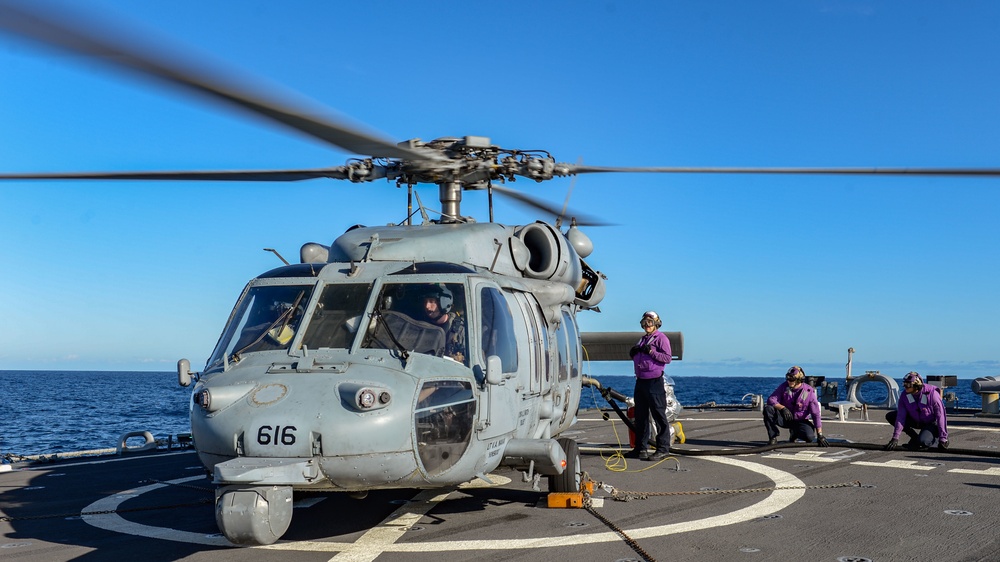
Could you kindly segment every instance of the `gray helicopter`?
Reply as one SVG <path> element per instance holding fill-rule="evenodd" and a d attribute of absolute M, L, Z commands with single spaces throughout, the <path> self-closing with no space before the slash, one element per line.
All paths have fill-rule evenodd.
<path fill-rule="evenodd" d="M 359 156 L 342 166 L 291 170 L 51 173 L 0 174 L 1 180 L 168 180 L 285 182 L 325 178 L 355 182 L 387 181 L 409 190 L 407 214 L 398 224 L 377 227 L 353 226 L 329 244 L 307 243 L 300 248 L 299 262 L 267 271 L 249 282 L 241 294 L 204 369 L 192 373 L 189 360 L 178 361 L 179 384 L 191 387 L 191 427 L 197 453 L 216 483 L 216 518 L 223 535 L 236 544 L 272 544 L 289 528 L 295 491 L 344 492 L 360 497 L 372 489 L 433 488 L 489 479 L 500 466 L 515 469 L 536 485 L 545 476 L 551 492 L 575 492 L 581 488 L 580 452 L 575 440 L 560 436 L 575 423 L 583 382 L 583 345 L 589 360 L 625 360 L 639 333 L 579 333 L 576 314 L 597 309 L 605 294 L 605 277 L 585 261 L 595 248 L 579 227 L 598 224 L 584 215 L 553 207 L 502 185 L 518 177 L 540 181 L 590 172 L 1000 175 L 998 170 L 775 168 L 629 168 L 560 164 L 547 152 L 504 149 L 479 136 L 396 143 L 220 81 L 221 72 L 201 70 L 114 41 L 115 31 L 86 28 L 28 6 L 0 1 L 0 29 L 54 47 L 85 55 L 242 108 Z M 509 227 L 492 221 L 494 192 L 531 206 L 556 220 Z M 490 222 L 477 222 L 461 213 L 462 193 L 467 190 L 487 190 Z M 414 185 L 438 185 L 440 209 L 432 220 L 417 196 L 421 224 L 413 224 Z M 675 357 L 682 358 L 683 342 L 680 332 L 669 332 Z"/>
<path fill-rule="evenodd" d="M 192 378 L 185 359 L 178 364 L 181 384 L 194 383 L 191 420 L 194 439 L 202 462 L 213 471 L 218 489 L 217 520 L 224 534 L 235 543 L 270 543 L 278 539 L 290 523 L 292 494 L 295 489 L 362 493 L 379 488 L 424 488 L 459 484 L 477 478 L 490 481 L 489 473 L 502 465 L 524 471 L 526 480 L 548 477 L 550 491 L 580 491 L 580 453 L 573 439 L 555 438 L 573 424 L 579 405 L 582 377 L 580 336 L 574 315 L 596 306 L 604 291 L 600 275 L 588 268 L 565 234 L 542 221 L 517 228 L 490 223 L 437 223 L 351 229 L 329 246 L 305 244 L 299 264 L 277 268 L 251 281 L 241 296 L 205 369 Z"/>

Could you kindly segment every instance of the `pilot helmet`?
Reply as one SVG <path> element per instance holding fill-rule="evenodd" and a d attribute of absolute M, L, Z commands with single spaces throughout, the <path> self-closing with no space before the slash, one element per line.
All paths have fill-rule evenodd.
<path fill-rule="evenodd" d="M 642 317 L 640 321 L 640 325 L 644 324 L 647 318 L 653 321 L 653 322 L 658 329 L 662 326 L 662 322 L 658 314 L 654 311 L 650 310 L 645 312 Z"/>
<path fill-rule="evenodd" d="M 923 386 L 923 382 L 921 377 L 916 371 L 912 371 L 904 376 L 903 381 L 904 387 L 908 385 L 919 388 Z"/>
<path fill-rule="evenodd" d="M 805 372 L 801 367 L 796 365 L 790 368 L 786 373 L 785 378 L 787 382 L 804 382 L 805 378 Z"/>
<path fill-rule="evenodd" d="M 422 298 L 433 298 L 437 299 L 440 310 L 445 313 L 450 312 L 454 301 L 452 293 L 442 284 L 432 284 L 425 288 L 422 294 Z"/>

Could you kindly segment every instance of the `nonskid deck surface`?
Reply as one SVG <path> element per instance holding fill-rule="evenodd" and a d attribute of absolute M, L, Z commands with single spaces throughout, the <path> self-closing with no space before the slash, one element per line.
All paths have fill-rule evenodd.
<path fill-rule="evenodd" d="M 952 448 L 946 452 L 886 451 L 857 444 L 884 445 L 892 432 L 879 411 L 871 411 L 871 421 L 838 421 L 835 414 L 824 412 L 824 429 L 832 447 L 780 445 L 767 450 L 759 411 L 685 411 L 680 418 L 688 442 L 677 448 L 742 453 L 718 455 L 676 455 L 660 463 L 624 461 L 609 452 L 623 442 L 627 451 L 628 431 L 620 421 L 603 421 L 600 411 L 586 411 L 568 435 L 580 442 L 585 470 L 592 479 L 608 487 L 596 490 L 592 509 L 548 509 L 544 492 L 536 492 L 514 472 L 495 472 L 493 487 L 478 481 L 458 490 L 405 490 L 373 492 L 362 501 L 341 494 L 297 495 L 292 525 L 281 541 L 269 547 L 236 548 L 219 535 L 215 522 L 211 485 L 193 452 L 160 452 L 139 456 L 80 459 L 22 466 L 0 474 L 1 528 L 0 559 L 51 561 L 68 560 L 266 560 L 281 550 L 282 560 L 418 561 L 429 560 L 537 560 L 546 555 L 571 560 L 996 560 L 996 529 L 1000 507 L 1000 428 L 998 420 L 965 415 L 949 417 Z M 630 502 L 612 499 L 611 487 Z"/>

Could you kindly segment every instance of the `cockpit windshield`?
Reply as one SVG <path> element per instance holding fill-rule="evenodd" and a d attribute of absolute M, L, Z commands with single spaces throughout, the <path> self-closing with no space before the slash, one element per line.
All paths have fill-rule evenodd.
<path fill-rule="evenodd" d="M 363 314 L 372 289 L 372 284 L 327 284 L 317 303 L 305 332 L 303 346 L 311 350 L 326 349 L 349 349 L 358 330 L 365 323 Z"/>
<path fill-rule="evenodd" d="M 312 285 L 269 285 L 252 287 L 243 296 L 237 306 L 207 366 L 206 372 L 221 366 L 227 361 L 238 360 L 241 354 L 258 351 L 287 349 L 299 328 L 305 307 L 308 303 L 312 290 Z"/>
<path fill-rule="evenodd" d="M 375 304 L 374 317 L 362 346 L 368 348 L 400 349 L 412 352 L 449 358 L 468 365 L 466 311 L 467 313 L 464 285 L 460 283 L 386 283 Z"/>
<path fill-rule="evenodd" d="M 314 285 L 252 285 L 239 301 L 206 368 L 206 372 L 224 368 L 227 363 L 238 362 L 242 355 L 253 352 L 288 349 L 297 335 L 304 329 L 299 345 L 310 350 L 351 349 L 357 334 L 362 334 L 361 346 L 365 348 L 388 349 L 446 357 L 468 365 L 465 289 L 463 283 L 385 283 L 370 312 L 366 313 L 374 283 L 332 283 L 324 285 L 307 322 L 303 323 L 303 315 L 310 305 Z"/>

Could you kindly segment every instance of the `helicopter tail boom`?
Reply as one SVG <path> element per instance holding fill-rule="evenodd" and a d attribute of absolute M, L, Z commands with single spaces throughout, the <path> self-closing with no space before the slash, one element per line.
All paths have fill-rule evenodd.
<path fill-rule="evenodd" d="M 591 361 L 631 361 L 629 350 L 644 334 L 640 332 L 581 332 L 581 343 L 585 351 L 586 358 Z M 683 356 L 684 341 L 682 332 L 664 332 L 670 342 L 673 360 L 682 360 Z"/>

